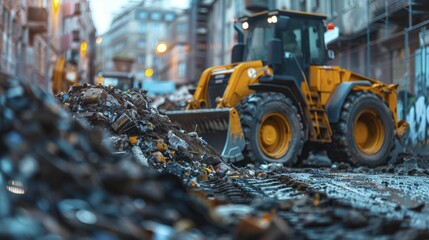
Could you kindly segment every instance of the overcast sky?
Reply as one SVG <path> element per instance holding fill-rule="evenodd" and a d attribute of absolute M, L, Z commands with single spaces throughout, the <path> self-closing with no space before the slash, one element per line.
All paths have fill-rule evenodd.
<path fill-rule="evenodd" d="M 90 0 L 92 13 L 94 22 L 97 29 L 97 34 L 100 35 L 106 32 L 109 28 L 112 19 L 114 15 L 114 13 L 118 13 L 122 7 L 126 5 L 130 2 L 140 2 L 137 0 Z M 189 0 L 151 0 L 154 1 L 161 1 L 166 2 L 167 5 L 176 8 L 185 8 L 188 4 Z"/>

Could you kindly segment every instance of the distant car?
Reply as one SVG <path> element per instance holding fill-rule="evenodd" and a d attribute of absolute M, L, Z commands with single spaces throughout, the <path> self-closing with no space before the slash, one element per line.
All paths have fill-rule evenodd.
<path fill-rule="evenodd" d="M 97 76 L 97 83 L 100 83 L 106 86 L 112 85 L 117 88 L 123 90 L 127 90 L 137 86 L 136 85 L 134 74 L 126 72 L 99 72 Z"/>

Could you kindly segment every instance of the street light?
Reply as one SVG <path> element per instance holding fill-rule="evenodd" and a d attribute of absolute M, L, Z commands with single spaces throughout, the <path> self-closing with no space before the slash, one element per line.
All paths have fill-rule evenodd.
<path fill-rule="evenodd" d="M 160 70 L 160 69 L 157 62 L 159 62 L 161 55 L 162 55 L 167 52 L 168 48 L 168 44 L 165 42 L 161 41 L 156 45 L 155 52 L 156 52 L 155 57 L 155 71 L 154 71 L 159 81 L 160 74 L 159 76 Z M 146 76 L 148 76 L 147 73 Z M 152 71 L 152 73 L 151 76 L 153 73 Z"/>
<path fill-rule="evenodd" d="M 159 54 L 163 54 L 168 50 L 168 46 L 167 43 L 163 42 L 159 42 L 156 47 L 156 52 Z"/>
<path fill-rule="evenodd" d="M 147 77 L 151 77 L 152 76 L 154 72 L 152 68 L 147 68 L 145 71 L 145 76 Z"/>
<path fill-rule="evenodd" d="M 98 36 L 96 39 L 96 53 L 97 65 L 97 69 L 100 73 L 100 71 L 104 71 L 104 60 L 103 51 L 103 47 L 102 43 L 104 39 L 103 38 L 102 36 Z M 100 61 L 101 62 L 101 66 L 100 67 L 100 63 L 99 65 Z"/>
<path fill-rule="evenodd" d="M 101 44 L 103 40 L 103 37 L 97 37 L 96 40 L 96 44 Z"/>
<path fill-rule="evenodd" d="M 54 24 L 53 23 L 53 19 L 56 19 L 58 21 L 59 16 L 58 12 L 59 12 L 61 0 L 52 0 L 51 5 L 52 3 L 52 8 L 50 12 L 49 10 L 49 15 L 47 20 L 47 24 L 48 28 L 46 32 L 47 33 L 46 48 L 45 79 L 46 83 L 46 87 L 51 90 L 50 71 L 50 66 L 51 64 L 50 59 L 51 51 L 50 53 L 51 41 L 51 36 L 55 34 L 48 29 L 50 29 L 53 31 L 55 27 L 57 31 L 59 27 Z"/>
<path fill-rule="evenodd" d="M 53 0 L 52 3 L 53 8 L 53 12 L 56 13 L 58 12 L 60 5 L 60 0 Z"/>

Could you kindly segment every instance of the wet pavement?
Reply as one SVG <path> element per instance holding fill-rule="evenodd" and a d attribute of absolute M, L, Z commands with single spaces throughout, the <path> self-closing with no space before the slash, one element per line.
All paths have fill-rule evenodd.
<path fill-rule="evenodd" d="M 238 204 L 246 204 L 258 208 L 274 210 L 295 230 L 296 234 L 309 239 L 366 239 L 370 238 L 385 239 L 427 239 L 429 235 L 429 213 L 426 206 L 429 197 L 428 176 L 400 176 L 392 174 L 378 174 L 348 173 L 329 170 L 280 168 L 267 173 L 266 179 L 247 178 L 247 177 L 224 180 L 212 180 L 202 185 L 204 190 L 214 199 L 220 199 Z"/>
<path fill-rule="evenodd" d="M 393 165 L 372 169 L 353 167 L 347 164 L 334 162 L 315 168 L 310 165 L 305 168 L 284 168 L 278 164 L 241 168 L 223 163 L 216 152 L 194 133 L 187 133 L 172 124 L 162 112 L 154 109 L 143 91 L 135 90 L 123 92 L 113 88 L 79 85 L 54 98 L 31 84 L 1 74 L 0 86 L 0 239 L 258 239 L 429 239 L 429 209 L 427 205 L 429 196 L 428 160 L 424 157 L 405 155 Z"/>
<path fill-rule="evenodd" d="M 304 184 L 313 191 L 326 195 L 329 198 L 350 206 L 361 209 L 366 209 L 373 213 L 380 215 L 392 220 L 400 220 L 405 219 L 404 224 L 414 228 L 425 229 L 429 229 L 429 209 L 427 205 L 429 202 L 429 178 L 425 176 L 400 176 L 392 174 L 376 174 L 335 173 L 324 171 L 316 171 L 312 173 L 293 172 L 287 173 L 289 177 Z"/>

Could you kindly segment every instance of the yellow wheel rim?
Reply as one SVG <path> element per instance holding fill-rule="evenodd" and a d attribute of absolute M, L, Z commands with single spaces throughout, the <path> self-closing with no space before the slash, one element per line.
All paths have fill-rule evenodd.
<path fill-rule="evenodd" d="M 291 129 L 289 121 L 286 117 L 279 113 L 272 113 L 265 115 L 259 127 L 259 136 L 258 138 L 259 146 L 263 153 L 269 157 L 274 158 L 279 158 L 285 155 L 289 148 L 289 144 L 292 137 Z"/>
<path fill-rule="evenodd" d="M 380 151 L 383 145 L 385 134 L 382 122 L 374 111 L 370 110 L 363 110 L 358 116 L 355 121 L 354 126 L 354 138 L 357 148 L 362 152 L 368 155 L 373 155 Z"/>

